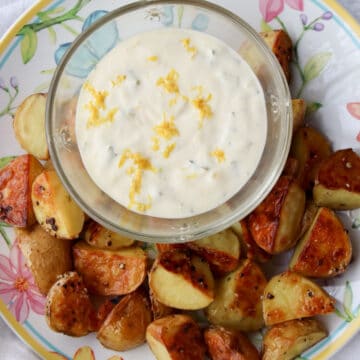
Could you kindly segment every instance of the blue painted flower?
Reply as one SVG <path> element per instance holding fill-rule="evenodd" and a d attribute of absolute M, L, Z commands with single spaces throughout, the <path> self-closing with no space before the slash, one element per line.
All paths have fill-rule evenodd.
<path fill-rule="evenodd" d="M 170 26 L 173 24 L 174 20 L 174 13 L 173 15 L 174 6 L 172 5 L 167 5 L 162 8 L 161 21 L 161 23 L 165 26 Z"/>
<path fill-rule="evenodd" d="M 198 14 L 193 21 L 191 25 L 192 29 L 200 31 L 204 31 L 206 30 L 208 26 L 209 20 L 208 16 L 204 14 Z"/>
<path fill-rule="evenodd" d="M 81 78 L 85 78 L 94 67 L 99 60 L 110 50 L 114 47 L 119 40 L 117 26 L 115 22 L 110 22 L 93 33 L 85 43 L 79 47 L 68 64 L 66 70 L 68 74 Z M 93 12 L 86 18 L 82 27 L 82 31 L 86 31 L 90 26 L 107 13 L 107 11 L 102 10 L 98 10 Z M 64 43 L 59 46 L 54 55 L 56 64 L 58 64 L 63 56 L 71 45 L 71 43 Z"/>

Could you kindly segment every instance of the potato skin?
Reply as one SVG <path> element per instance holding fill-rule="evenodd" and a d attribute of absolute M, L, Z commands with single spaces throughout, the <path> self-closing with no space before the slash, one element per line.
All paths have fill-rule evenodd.
<path fill-rule="evenodd" d="M 311 127 L 300 127 L 296 132 L 293 137 L 292 143 L 290 151 L 290 156 L 296 158 L 299 164 L 297 178 L 300 185 L 306 191 L 312 191 L 314 184 L 317 171 L 321 162 L 329 156 L 332 152 L 329 142 L 321 132 Z"/>
<path fill-rule="evenodd" d="M 292 59 L 292 42 L 289 36 L 285 31 L 281 30 L 274 30 L 266 32 L 260 32 L 259 34 L 268 46 L 272 51 L 278 60 L 282 68 L 286 78 L 289 83 L 291 76 L 290 63 Z"/>
<path fill-rule="evenodd" d="M 141 285 L 145 278 L 146 274 L 147 259 L 143 250 L 138 247 L 132 247 L 114 251 L 105 250 L 92 247 L 83 241 L 79 241 L 73 247 L 73 256 L 75 269 L 83 276 L 84 282 L 90 293 L 100 295 L 123 295 L 132 292 Z"/>
<path fill-rule="evenodd" d="M 170 315 L 154 321 L 149 325 L 146 331 L 146 338 L 149 345 L 157 360 L 163 360 L 167 359 L 176 360 L 201 360 L 205 359 L 206 349 L 199 325 L 188 315 L 177 314 L 175 315 Z M 162 352 L 159 348 L 166 349 Z"/>
<path fill-rule="evenodd" d="M 134 292 L 124 296 L 116 306 L 114 307 L 105 320 L 98 331 L 97 338 L 105 347 L 119 351 L 125 351 L 133 348 L 145 342 L 145 334 L 147 326 L 152 322 L 152 316 L 149 301 L 144 290 L 145 289 L 139 289 Z"/>
<path fill-rule="evenodd" d="M 8 164 L 4 168 L 0 169 L 0 221 L 4 221 L 10 225 L 17 227 L 23 227 L 32 225 L 36 221 L 31 200 L 31 188 L 34 180 L 42 171 L 42 165 L 34 156 L 27 154 L 17 157 Z"/>
<path fill-rule="evenodd" d="M 154 297 L 163 304 L 174 308 L 188 310 L 195 310 L 203 308 L 213 301 L 214 295 L 214 280 L 208 264 L 205 260 L 201 259 L 187 251 L 177 250 L 173 250 L 160 253 L 155 261 L 149 274 L 149 285 Z"/>
<path fill-rule="evenodd" d="M 210 356 L 212 360 L 260 360 L 259 354 L 256 348 L 244 334 L 240 332 L 226 329 L 222 327 L 210 327 L 204 331 L 204 337 Z"/>
<path fill-rule="evenodd" d="M 327 333 L 316 319 L 298 319 L 296 320 L 292 320 L 277 324 L 270 328 L 265 335 L 263 341 L 262 360 L 271 360 L 275 359 L 280 360 L 291 360 L 327 336 Z"/>
<path fill-rule="evenodd" d="M 325 208 L 319 208 L 312 224 L 308 231 L 300 241 L 294 253 L 289 266 L 290 270 L 294 271 L 308 277 L 326 278 L 335 276 L 344 272 L 349 264 L 352 256 L 352 246 L 348 235 L 339 219 L 332 210 Z"/>
<path fill-rule="evenodd" d="M 47 296 L 46 311 L 46 319 L 49 326 L 52 330 L 72 336 L 83 336 L 97 329 L 97 322 L 96 313 L 91 303 L 87 290 L 84 285 L 82 278 L 75 272 L 67 272 L 60 277 L 53 285 L 49 291 Z"/>
<path fill-rule="evenodd" d="M 323 206 L 338 210 L 349 210 L 357 208 L 360 208 L 360 157 L 351 149 L 343 149 L 334 153 L 321 163 L 316 178 L 315 185 L 313 189 L 313 195 L 315 203 L 319 206 Z"/>
<path fill-rule="evenodd" d="M 15 230 L 17 239 L 19 246 L 34 277 L 35 282 L 42 294 L 46 295 L 59 276 L 68 271 L 72 270 L 72 266 L 71 243 L 61 239 L 57 239 L 48 234 L 40 225 L 36 224 L 34 226 L 26 228 L 19 228 Z"/>
<path fill-rule="evenodd" d="M 91 220 L 86 225 L 82 237 L 89 245 L 104 249 L 115 250 L 130 246 L 134 244 L 134 240 L 125 237 L 112 231 L 105 228 L 96 222 Z"/>
<path fill-rule="evenodd" d="M 318 315 L 332 313 L 334 309 L 335 300 L 315 283 L 299 274 L 288 271 L 272 277 L 265 288 L 262 302 L 264 319 L 267 326 L 283 322 L 289 320 L 310 317 Z"/>
<path fill-rule="evenodd" d="M 285 176 L 281 176 L 271 191 L 261 204 L 249 215 L 247 221 L 249 230 L 253 238 L 257 245 L 270 254 L 277 254 L 287 250 L 295 245 L 297 238 L 296 234 L 299 230 L 305 206 L 305 193 L 291 177 Z"/>
<path fill-rule="evenodd" d="M 85 217 L 83 212 L 71 198 L 58 177 L 54 170 L 44 170 L 41 174 L 37 176 L 33 183 L 31 197 L 35 215 L 37 220 L 42 227 L 52 235 L 64 239 L 73 239 L 77 238 L 81 231 L 84 223 Z"/>
<path fill-rule="evenodd" d="M 242 261 L 236 270 L 224 277 L 218 280 L 216 287 L 215 299 L 205 310 L 205 315 L 211 324 L 220 325 L 225 327 L 248 332 L 259 330 L 264 324 L 262 312 L 262 304 L 261 300 L 267 281 L 261 269 L 256 263 L 247 259 Z"/>
<path fill-rule="evenodd" d="M 37 158 L 43 160 L 49 159 L 49 155 L 45 133 L 45 111 L 47 94 L 41 93 L 35 93 L 27 97 L 20 105 L 17 109 L 14 117 L 13 124 L 14 131 L 16 138 L 23 149 Z"/>

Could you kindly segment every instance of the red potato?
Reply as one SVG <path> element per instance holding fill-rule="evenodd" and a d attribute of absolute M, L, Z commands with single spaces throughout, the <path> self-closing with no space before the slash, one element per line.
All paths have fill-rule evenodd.
<path fill-rule="evenodd" d="M 49 291 L 47 296 L 46 311 L 46 319 L 49 327 L 55 331 L 60 332 L 72 336 L 82 336 L 86 335 L 90 332 L 95 331 L 98 323 L 95 310 L 90 300 L 88 293 L 81 276 L 75 272 L 67 272 L 60 277 L 53 285 Z"/>
<path fill-rule="evenodd" d="M 269 194 L 263 201 L 248 217 L 247 221 L 249 230 L 252 237 L 259 247 L 271 254 L 277 254 L 292 248 L 296 243 L 298 236 L 305 207 L 305 193 L 292 177 L 285 176 L 281 176 Z"/>
<path fill-rule="evenodd" d="M 146 339 L 150 348 L 157 360 L 204 360 L 205 358 L 206 349 L 199 325 L 189 316 L 177 314 L 178 315 L 170 315 L 154 321 L 149 325 L 146 331 Z"/>
<path fill-rule="evenodd" d="M 226 329 L 222 327 L 210 327 L 204 331 L 204 337 L 210 356 L 212 360 L 260 360 L 260 356 L 256 348 L 244 334 L 238 331 Z"/>
<path fill-rule="evenodd" d="M 32 185 L 36 177 L 41 173 L 43 168 L 40 162 L 33 156 L 28 154 L 19 156 L 12 161 L 10 163 L 0 170 L 0 221 L 4 221 L 10 225 L 18 227 L 23 227 L 32 225 L 36 221 L 31 200 L 31 191 Z"/>
<path fill-rule="evenodd" d="M 101 343 L 101 344 L 107 348 L 119 351 L 125 351 L 141 345 L 145 340 L 145 334 L 147 326 L 151 323 L 152 317 L 149 300 L 144 290 L 140 288 L 134 292 L 126 295 L 114 307 L 108 315 L 98 331 L 97 338 Z"/>
<path fill-rule="evenodd" d="M 90 293 L 100 295 L 123 295 L 132 292 L 142 284 L 146 275 L 147 260 L 144 251 L 139 247 L 131 247 L 113 251 L 95 248 L 82 241 L 80 241 L 73 246 L 73 256 L 75 269 L 83 276 L 85 284 Z"/>

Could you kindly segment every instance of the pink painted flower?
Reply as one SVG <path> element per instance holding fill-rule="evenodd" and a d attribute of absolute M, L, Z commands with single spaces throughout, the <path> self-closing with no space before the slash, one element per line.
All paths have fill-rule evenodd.
<path fill-rule="evenodd" d="M 360 120 L 360 102 L 351 102 L 346 105 L 346 107 L 349 113 L 355 118 Z"/>
<path fill-rule="evenodd" d="M 259 4 L 261 15 L 262 13 L 263 18 L 266 22 L 270 22 L 272 20 L 276 17 L 283 11 L 285 3 L 292 8 L 296 10 L 303 11 L 303 0 L 259 0 Z"/>
<path fill-rule="evenodd" d="M 26 265 L 25 260 L 17 244 L 15 242 L 10 251 L 9 257 L 0 254 L 0 298 L 8 305 L 9 309 L 14 315 L 18 322 L 24 322 L 28 317 L 30 309 L 36 313 L 42 315 L 44 314 L 45 306 L 45 297 L 40 294 L 30 271 Z"/>

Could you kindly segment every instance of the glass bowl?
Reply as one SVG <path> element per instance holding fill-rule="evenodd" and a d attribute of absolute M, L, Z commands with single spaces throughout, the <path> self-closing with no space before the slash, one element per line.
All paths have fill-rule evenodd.
<path fill-rule="evenodd" d="M 228 227 L 251 212 L 265 197 L 270 191 L 280 175 L 287 157 L 291 140 L 292 128 L 291 100 L 286 80 L 276 59 L 257 33 L 243 20 L 226 9 L 204 1 L 194 0 L 186 1 L 140 1 L 117 9 L 103 16 L 76 38 L 72 45 L 63 57 L 54 75 L 48 95 L 46 114 L 46 131 L 51 159 L 62 182 L 72 197 L 90 217 L 107 228 L 131 238 L 151 242 L 184 242 L 207 236 Z M 257 75 L 264 90 L 268 119 L 266 144 L 258 167 L 248 182 L 231 198 L 218 207 L 199 215 L 178 219 L 169 219 L 153 217 L 136 213 L 120 205 L 100 190 L 87 173 L 82 163 L 75 136 L 74 119 L 78 94 L 89 72 L 104 55 L 120 41 L 114 34 L 121 33 L 121 39 L 125 39 L 137 34 L 170 25 L 169 17 L 175 15 L 177 19 L 170 21 L 172 26 L 203 31 L 223 41 L 232 48 L 241 53 Z"/>

